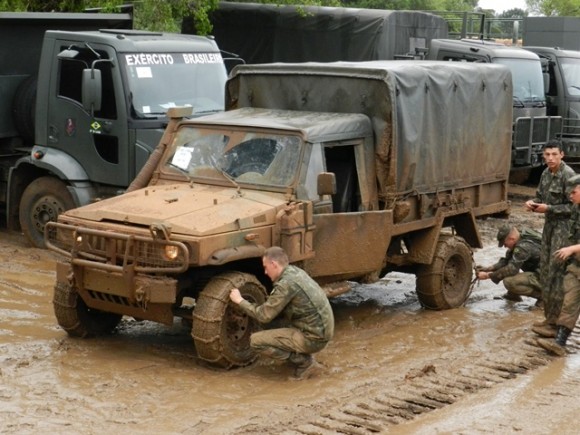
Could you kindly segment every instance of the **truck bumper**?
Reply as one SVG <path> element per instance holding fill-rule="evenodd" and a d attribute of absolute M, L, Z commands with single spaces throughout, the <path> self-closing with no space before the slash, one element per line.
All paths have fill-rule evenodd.
<path fill-rule="evenodd" d="M 72 285 L 89 308 L 131 316 L 138 319 L 150 320 L 170 325 L 173 321 L 173 309 L 176 299 L 178 284 L 176 279 L 164 277 L 140 276 L 129 277 L 119 273 L 95 269 L 76 267 L 70 263 L 58 261 L 56 265 L 57 281 Z"/>

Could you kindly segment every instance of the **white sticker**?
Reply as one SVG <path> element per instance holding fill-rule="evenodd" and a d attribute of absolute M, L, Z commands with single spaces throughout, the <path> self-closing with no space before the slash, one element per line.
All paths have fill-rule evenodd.
<path fill-rule="evenodd" d="M 152 78 L 152 72 L 150 67 L 136 67 L 137 77 L 140 78 Z"/>
<path fill-rule="evenodd" d="M 142 113 L 148 114 L 146 113 L 151 113 L 151 107 L 149 106 L 143 106 L 142 109 Z"/>
<path fill-rule="evenodd" d="M 192 153 L 193 149 L 186 147 L 179 147 L 176 151 L 172 159 L 171 164 L 175 166 L 184 170 L 187 170 L 192 157 Z"/>

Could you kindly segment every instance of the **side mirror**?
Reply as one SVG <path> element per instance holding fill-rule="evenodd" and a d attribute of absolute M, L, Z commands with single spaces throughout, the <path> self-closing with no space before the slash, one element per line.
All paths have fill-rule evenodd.
<path fill-rule="evenodd" d="M 336 185 L 336 178 L 334 173 L 327 172 L 323 172 L 318 175 L 317 180 L 317 192 L 319 196 L 328 195 L 335 195 L 337 190 Z"/>
<path fill-rule="evenodd" d="M 102 85 L 101 70 L 93 68 L 89 68 L 82 71 L 82 100 L 83 108 L 92 114 L 101 109 L 102 99 Z"/>

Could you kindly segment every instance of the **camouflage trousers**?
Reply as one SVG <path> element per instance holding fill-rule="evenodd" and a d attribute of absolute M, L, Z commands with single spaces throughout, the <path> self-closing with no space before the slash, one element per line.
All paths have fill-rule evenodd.
<path fill-rule="evenodd" d="M 555 251 L 568 244 L 568 236 L 569 224 L 568 220 L 546 220 L 542 234 L 542 246 L 540 260 L 540 274 L 542 287 L 542 296 L 544 303 L 544 312 L 546 320 L 551 324 L 555 324 L 561 310 L 563 298 L 563 279 L 565 272 L 565 263 L 555 259 L 554 254 Z"/>
<path fill-rule="evenodd" d="M 542 299 L 542 288 L 539 275 L 534 272 L 523 272 L 512 276 L 504 278 L 503 283 L 508 292 L 522 296 L 526 296 L 538 299 Z"/>
<path fill-rule="evenodd" d="M 573 330 L 580 315 L 580 267 L 574 264 L 570 264 L 567 269 L 563 284 L 564 294 L 562 307 L 560 315 L 556 324 L 563 326 L 571 330 Z"/>
<path fill-rule="evenodd" d="M 294 328 L 279 328 L 277 329 L 265 330 L 257 332 L 251 335 L 250 340 L 250 347 L 260 354 L 276 360 L 286 360 L 290 357 L 292 353 L 311 354 L 320 351 L 329 343 L 325 341 L 316 341 L 308 339 L 302 332 Z"/>

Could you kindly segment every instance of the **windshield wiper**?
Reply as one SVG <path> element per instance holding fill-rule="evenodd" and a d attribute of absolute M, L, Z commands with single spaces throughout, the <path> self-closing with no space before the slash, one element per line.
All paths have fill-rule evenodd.
<path fill-rule="evenodd" d="M 513 94 L 514 106 L 515 107 L 519 107 L 524 108 L 525 106 L 525 105 L 521 99 L 518 96 L 514 95 Z"/>
<path fill-rule="evenodd" d="M 213 168 L 217 170 L 223 177 L 232 183 L 237 190 L 238 195 L 242 194 L 241 193 L 241 189 L 240 186 L 233 177 L 222 168 L 220 164 L 219 166 L 213 157 L 214 156 L 210 156 L 209 160 Z"/>

